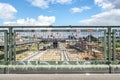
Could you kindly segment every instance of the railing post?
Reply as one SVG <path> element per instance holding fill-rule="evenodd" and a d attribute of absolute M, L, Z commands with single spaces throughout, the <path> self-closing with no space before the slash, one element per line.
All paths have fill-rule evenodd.
<path fill-rule="evenodd" d="M 14 31 L 13 36 L 13 60 L 16 61 L 16 31 Z"/>
<path fill-rule="evenodd" d="M 117 31 L 113 30 L 113 59 L 114 65 L 116 62 L 116 32 Z"/>
<path fill-rule="evenodd" d="M 107 41 L 106 36 L 106 29 L 104 32 L 104 45 L 103 43 L 104 47 L 103 45 L 104 49 L 104 61 L 106 64 L 107 54 L 107 48 L 106 50 L 107 46 L 106 39 Z"/>
<path fill-rule="evenodd" d="M 12 33 L 13 28 L 11 26 L 9 29 L 9 60 L 12 61 L 13 59 L 13 31 Z"/>
<path fill-rule="evenodd" d="M 111 27 L 108 27 L 108 64 L 111 64 Z"/>

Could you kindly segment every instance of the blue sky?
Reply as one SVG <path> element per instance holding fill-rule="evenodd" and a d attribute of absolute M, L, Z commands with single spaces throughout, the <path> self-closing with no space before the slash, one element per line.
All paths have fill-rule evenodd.
<path fill-rule="evenodd" d="M 0 0 L 0 25 L 120 25 L 119 21 L 120 19 L 120 7 L 118 3 L 120 3 L 120 0 Z"/>

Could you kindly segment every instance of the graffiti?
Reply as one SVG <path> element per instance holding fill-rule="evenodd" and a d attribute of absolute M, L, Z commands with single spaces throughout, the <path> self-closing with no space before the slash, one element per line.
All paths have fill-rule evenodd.
<path fill-rule="evenodd" d="M 89 61 L 85 61 L 81 63 L 78 61 L 71 62 L 69 61 L 62 61 L 64 62 L 57 61 L 53 62 L 41 61 L 19 61 L 14 65 L 83 65 L 81 64 L 86 65 L 88 65 L 92 63 Z"/>

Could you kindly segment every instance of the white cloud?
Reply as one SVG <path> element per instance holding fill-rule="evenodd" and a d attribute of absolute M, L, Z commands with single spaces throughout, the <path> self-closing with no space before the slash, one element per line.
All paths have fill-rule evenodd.
<path fill-rule="evenodd" d="M 49 7 L 49 4 L 53 4 L 57 3 L 62 4 L 67 4 L 72 2 L 72 0 L 28 0 L 33 6 L 38 7 L 44 9 Z"/>
<path fill-rule="evenodd" d="M 80 21 L 81 24 L 84 25 L 120 25 L 120 9 L 111 9 L 113 10 L 106 11 L 98 14 L 91 17 L 91 19 L 88 19 Z"/>
<path fill-rule="evenodd" d="M 14 17 L 15 13 L 17 13 L 17 11 L 12 5 L 5 3 L 0 3 L 0 19 L 6 20 L 13 19 L 15 16 Z"/>
<path fill-rule="evenodd" d="M 64 4 L 69 3 L 73 2 L 71 1 L 73 0 L 53 0 L 57 2 L 56 3 Z"/>
<path fill-rule="evenodd" d="M 99 6 L 99 8 L 100 6 L 103 11 L 104 9 L 104 11 L 95 15 L 91 16 L 91 18 L 89 19 L 82 20 L 79 22 L 83 25 L 117 25 L 115 26 L 120 25 L 120 21 L 119 23 L 120 19 L 120 4 L 119 6 L 120 0 L 94 0 L 95 4 Z"/>
<path fill-rule="evenodd" d="M 18 19 L 17 21 L 13 22 L 4 22 L 3 25 L 7 25 L 11 26 L 9 25 L 14 26 L 19 26 L 17 25 L 22 26 L 20 25 L 24 26 L 22 25 L 27 26 L 37 26 L 46 25 L 50 25 L 54 23 L 56 18 L 54 17 L 56 16 L 45 16 L 41 15 L 37 17 L 39 18 L 37 19 L 32 18 L 22 19 Z"/>
<path fill-rule="evenodd" d="M 74 13 L 76 13 L 80 12 L 80 13 L 84 11 L 84 10 L 88 10 L 92 8 L 89 8 L 91 7 L 86 6 L 79 8 L 77 7 L 71 8 L 71 11 Z"/>
<path fill-rule="evenodd" d="M 119 9 L 120 8 L 120 4 L 119 6 L 120 0 L 94 0 L 95 4 L 102 8 L 104 10 Z"/>
<path fill-rule="evenodd" d="M 49 1 L 47 0 L 29 0 L 33 6 L 39 7 L 40 8 L 44 8 L 42 9 L 47 8 L 48 8 L 49 4 Z"/>

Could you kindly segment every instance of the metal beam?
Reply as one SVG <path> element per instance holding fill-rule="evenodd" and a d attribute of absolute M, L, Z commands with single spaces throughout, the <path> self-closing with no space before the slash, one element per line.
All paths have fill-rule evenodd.
<path fill-rule="evenodd" d="M 77 32 L 78 28 L 71 29 L 73 28 L 65 29 L 66 28 L 62 29 L 54 28 L 55 29 L 50 29 L 50 32 L 73 32 Z M 105 31 L 105 29 L 97 29 L 99 30 L 95 29 L 79 29 L 79 32 L 97 32 Z M 16 32 L 49 32 L 47 29 L 43 29 L 45 30 L 13 30 Z M 89 30 L 90 30 L 91 31 L 89 31 Z"/>
<path fill-rule="evenodd" d="M 9 66 L 4 65 L 0 65 L 0 68 L 9 68 L 16 69 L 14 68 L 20 69 L 18 68 L 23 69 L 27 69 L 31 68 L 34 69 L 38 68 L 41 69 L 39 68 L 44 69 L 56 69 L 56 70 L 61 68 L 62 69 L 109 69 L 109 65 L 48 65 L 50 66 L 46 65 L 7 65 Z"/>
<path fill-rule="evenodd" d="M 120 26 L 86 26 L 72 25 L 65 25 L 67 26 L 62 25 L 61 26 L 55 25 L 51 26 L 53 25 L 49 26 L 0 26 L 0 28 L 120 28 Z"/>

